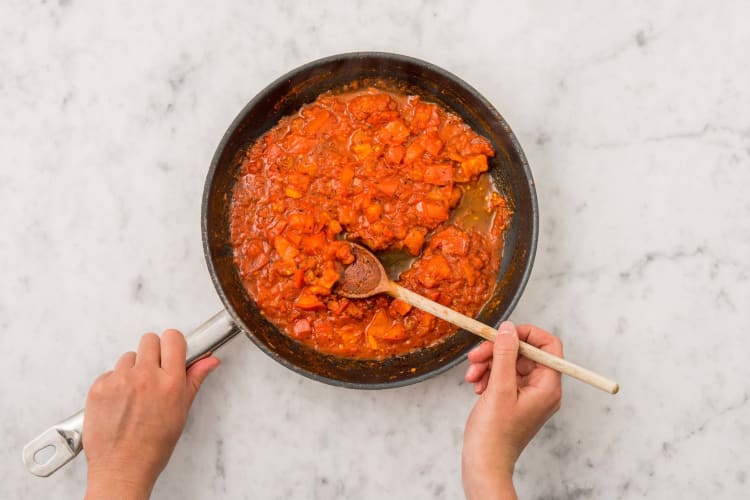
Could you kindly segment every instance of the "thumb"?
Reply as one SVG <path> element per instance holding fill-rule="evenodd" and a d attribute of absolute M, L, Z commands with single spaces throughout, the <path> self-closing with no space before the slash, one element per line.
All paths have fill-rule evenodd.
<path fill-rule="evenodd" d="M 492 393 L 502 398 L 508 398 L 517 399 L 516 361 L 518 356 L 519 340 L 515 325 L 509 321 L 504 321 L 498 329 L 498 334 L 495 340 L 493 348 L 493 357 L 488 388 Z"/>
<path fill-rule="evenodd" d="M 220 359 L 210 356 L 196 362 L 188 369 L 186 377 L 187 379 L 188 405 L 191 405 L 197 393 L 206 377 L 220 364 Z"/>

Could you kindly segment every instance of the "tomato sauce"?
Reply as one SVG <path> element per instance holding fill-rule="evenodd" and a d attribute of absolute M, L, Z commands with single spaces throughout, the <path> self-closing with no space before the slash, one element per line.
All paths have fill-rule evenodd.
<path fill-rule="evenodd" d="M 291 116 L 285 117 L 246 151 L 232 195 L 230 226 L 235 263 L 245 286 L 266 317 L 288 335 L 320 351 L 344 357 L 380 359 L 436 344 L 458 329 L 387 295 L 355 300 L 336 296 L 334 286 L 339 276 L 337 269 L 354 261 L 346 240 L 358 241 L 374 251 L 408 258 L 398 279 L 399 284 L 468 315 L 475 315 L 492 293 L 502 252 L 502 236 L 512 214 L 504 198 L 491 189 L 487 178 L 488 158 L 495 156 L 488 141 L 474 132 L 456 115 L 422 99 L 373 88 L 335 94 L 326 92 Z"/>

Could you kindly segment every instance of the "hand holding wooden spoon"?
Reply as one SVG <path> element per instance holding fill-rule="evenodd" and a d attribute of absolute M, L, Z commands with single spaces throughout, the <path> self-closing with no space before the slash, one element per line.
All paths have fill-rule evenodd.
<path fill-rule="evenodd" d="M 491 341 L 495 340 L 497 330 L 487 325 L 422 296 L 391 281 L 382 265 L 375 255 L 363 246 L 350 242 L 355 261 L 345 268 L 335 290 L 340 295 L 350 298 L 365 298 L 381 293 L 385 293 L 422 310 Z M 568 375 L 612 394 L 617 394 L 619 385 L 603 376 L 524 342 L 520 342 L 519 353 L 525 357 L 559 372 Z"/>

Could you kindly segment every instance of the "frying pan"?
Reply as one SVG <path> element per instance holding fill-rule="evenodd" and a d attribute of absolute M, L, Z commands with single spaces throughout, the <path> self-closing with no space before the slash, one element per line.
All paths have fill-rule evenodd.
<path fill-rule="evenodd" d="M 273 82 L 246 105 L 232 123 L 219 144 L 207 174 L 202 203 L 202 236 L 205 255 L 211 278 L 225 308 L 187 336 L 188 349 L 186 361 L 188 365 L 217 348 L 243 331 L 261 350 L 286 367 L 317 381 L 354 389 L 379 389 L 397 387 L 419 382 L 443 372 L 464 360 L 467 352 L 481 340 L 462 330 L 437 345 L 401 356 L 380 360 L 345 359 L 321 353 L 288 337 L 265 318 L 245 289 L 234 264 L 228 220 L 232 190 L 240 164 L 243 150 L 272 127 L 284 116 L 292 114 L 324 92 L 341 88 L 355 81 L 421 96 L 456 113 L 477 132 L 490 141 L 497 155 L 488 163 L 493 185 L 510 201 L 514 214 L 505 235 L 504 250 L 494 293 L 476 318 L 495 327 L 510 314 L 520 297 L 531 272 L 538 237 L 538 211 L 534 184 L 526 158 L 515 136 L 506 122 L 490 103 L 469 85 L 447 71 L 421 60 L 389 53 L 362 52 L 337 55 L 318 60 L 295 69 Z M 41 434 L 23 449 L 23 461 L 31 473 L 41 476 L 48 476 L 76 456 L 81 449 L 83 415 L 81 411 Z M 44 449 L 51 455 L 43 459 L 39 451 Z"/>

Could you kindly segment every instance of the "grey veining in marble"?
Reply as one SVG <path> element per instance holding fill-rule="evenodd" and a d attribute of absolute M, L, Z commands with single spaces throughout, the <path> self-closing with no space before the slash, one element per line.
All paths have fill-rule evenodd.
<path fill-rule="evenodd" d="M 8 0 L 0 3 L 0 346 L 5 358 L 0 365 L 0 481 L 3 498 L 78 498 L 83 492 L 87 467 L 80 458 L 50 479 L 36 479 L 21 469 L 20 450 L 28 439 L 81 405 L 89 384 L 145 331 L 194 326 L 221 307 L 205 270 L 199 232 L 199 204 L 205 172 L 216 145 L 238 110 L 267 83 L 295 66 L 325 55 L 354 50 L 387 50 L 423 58 L 459 74 L 493 102 L 514 128 L 531 162 L 542 210 L 540 242 L 533 277 L 512 319 L 544 325 L 562 337 L 568 357 L 618 379 L 623 390 L 616 398 L 566 380 L 563 407 L 529 447 L 518 465 L 517 486 L 523 499 L 747 498 L 750 487 L 750 311 L 750 34 L 747 2 L 501 2 L 218 2 L 52 1 Z M 309 498 L 313 499 L 460 498 L 459 456 L 464 420 L 475 398 L 462 379 L 465 365 L 424 383 L 391 391 L 359 392 L 322 385 L 289 372 L 239 337 L 220 352 L 225 364 L 204 385 L 170 465 L 156 487 L 154 498 Z"/>

